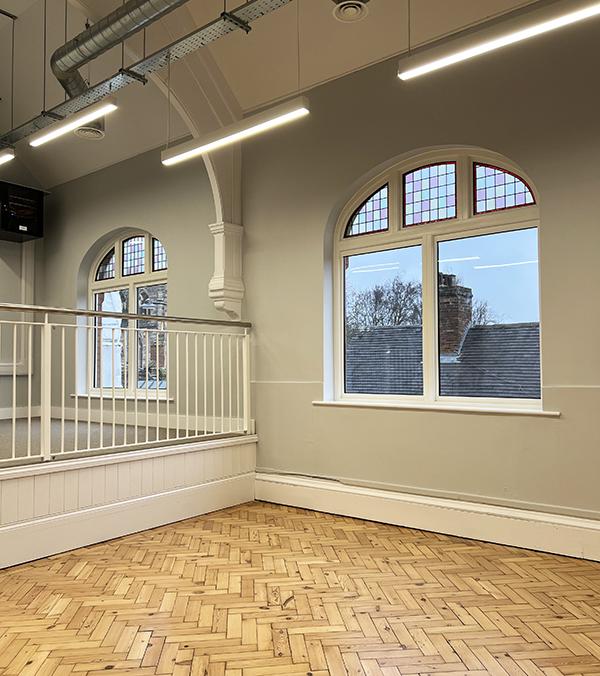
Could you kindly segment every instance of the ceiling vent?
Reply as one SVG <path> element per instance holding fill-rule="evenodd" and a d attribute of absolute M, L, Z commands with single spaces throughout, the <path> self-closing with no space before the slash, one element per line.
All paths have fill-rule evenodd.
<path fill-rule="evenodd" d="M 370 0 L 332 0 L 336 5 L 333 10 L 333 16 L 339 21 L 347 23 L 359 21 L 368 15 L 368 9 L 366 5 Z"/>
<path fill-rule="evenodd" d="M 77 128 L 74 132 L 80 138 L 88 140 L 102 140 L 105 136 L 105 129 L 104 118 L 100 118 L 90 122 L 81 127 Z"/>

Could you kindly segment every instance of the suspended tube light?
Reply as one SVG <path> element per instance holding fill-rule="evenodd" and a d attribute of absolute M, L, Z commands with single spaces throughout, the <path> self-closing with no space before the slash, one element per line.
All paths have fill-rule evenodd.
<path fill-rule="evenodd" d="M 31 136 L 29 142 L 31 146 L 36 147 L 78 128 L 86 124 L 91 121 L 101 117 L 117 108 L 116 97 L 109 96 L 97 103 L 75 114 L 57 122 Z"/>
<path fill-rule="evenodd" d="M 171 165 L 235 142 L 274 127 L 291 121 L 309 113 L 309 105 L 307 97 L 300 97 L 251 116 L 214 132 L 209 133 L 201 137 L 168 149 L 162 152 L 161 160 L 164 165 Z"/>
<path fill-rule="evenodd" d="M 5 148 L 7 149 L 0 149 L 0 165 L 5 163 L 15 158 L 15 154 L 14 149 L 10 148 Z"/>
<path fill-rule="evenodd" d="M 550 7 L 535 11 L 513 20 L 482 31 L 466 38 L 462 38 L 417 56 L 399 62 L 398 78 L 407 80 L 524 40 L 595 16 L 600 15 L 600 2 L 573 12 L 556 17 L 556 7 Z"/>

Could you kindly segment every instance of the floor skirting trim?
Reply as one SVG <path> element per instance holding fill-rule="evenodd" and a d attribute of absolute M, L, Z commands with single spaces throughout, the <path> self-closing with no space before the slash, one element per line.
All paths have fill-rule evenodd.
<path fill-rule="evenodd" d="M 600 561 L 600 521 L 471 502 L 422 496 L 341 484 L 335 481 L 257 472 L 255 484 L 255 498 L 260 500 L 396 525 L 574 557 Z"/>

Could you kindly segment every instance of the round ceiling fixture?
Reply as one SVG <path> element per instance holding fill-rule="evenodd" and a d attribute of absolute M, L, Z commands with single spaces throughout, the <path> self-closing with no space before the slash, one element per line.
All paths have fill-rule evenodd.
<path fill-rule="evenodd" d="M 89 122 L 83 126 L 74 130 L 75 135 L 86 140 L 102 140 L 105 136 L 105 129 L 104 118 L 99 118 L 99 119 Z"/>
<path fill-rule="evenodd" d="M 348 23 L 358 21 L 364 18 L 368 13 L 368 9 L 366 5 L 370 0 L 333 0 L 336 5 L 333 10 L 333 16 L 339 21 Z"/>

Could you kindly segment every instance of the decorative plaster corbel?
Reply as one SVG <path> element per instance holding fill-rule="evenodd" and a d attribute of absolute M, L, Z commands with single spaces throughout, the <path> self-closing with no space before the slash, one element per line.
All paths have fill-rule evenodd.
<path fill-rule="evenodd" d="M 237 320 L 241 318 L 241 306 L 245 289 L 242 278 L 242 246 L 243 226 L 223 222 L 209 225 L 214 238 L 214 274 L 209 284 L 209 295 L 213 300 L 216 308 L 227 313 L 232 319 Z"/>

